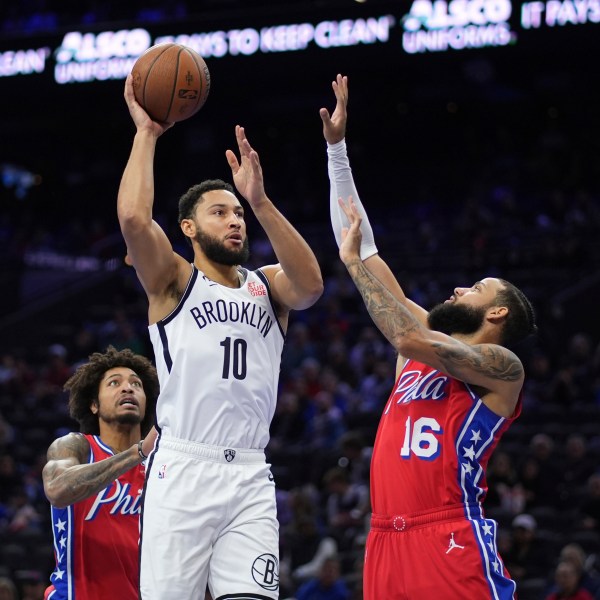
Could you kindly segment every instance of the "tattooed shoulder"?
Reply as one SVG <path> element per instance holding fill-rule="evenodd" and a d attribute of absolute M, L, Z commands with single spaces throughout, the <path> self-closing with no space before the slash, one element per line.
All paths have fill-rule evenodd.
<path fill-rule="evenodd" d="M 58 460 L 75 457 L 81 462 L 87 462 L 90 447 L 87 439 L 83 435 L 76 433 L 71 433 L 59 438 L 52 443 L 48 450 L 47 456 L 48 460 Z"/>
<path fill-rule="evenodd" d="M 434 348 L 443 365 L 447 368 L 450 374 L 464 373 L 465 369 L 473 371 L 490 378 L 508 382 L 515 382 L 521 379 L 524 374 L 523 365 L 517 356 L 509 350 L 501 346 L 493 344 L 483 344 L 471 346 L 467 344 L 449 344 L 435 343 Z"/>

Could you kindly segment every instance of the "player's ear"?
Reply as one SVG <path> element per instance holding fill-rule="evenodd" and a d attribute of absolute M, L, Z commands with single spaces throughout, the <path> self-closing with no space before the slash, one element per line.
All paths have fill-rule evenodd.
<path fill-rule="evenodd" d="M 489 308 L 486 314 L 486 318 L 493 323 L 497 324 L 506 319 L 510 310 L 504 306 L 494 306 Z"/>
<path fill-rule="evenodd" d="M 186 237 L 190 238 L 194 238 L 196 234 L 196 227 L 194 221 L 191 219 L 181 219 L 180 226 L 182 231 Z"/>
<path fill-rule="evenodd" d="M 91 402 L 90 407 L 91 412 L 95 415 L 98 414 L 99 408 L 99 404 L 97 399 L 96 399 Z"/>

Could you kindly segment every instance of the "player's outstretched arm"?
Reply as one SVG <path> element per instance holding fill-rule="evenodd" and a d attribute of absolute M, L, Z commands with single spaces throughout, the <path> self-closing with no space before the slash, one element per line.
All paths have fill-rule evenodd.
<path fill-rule="evenodd" d="M 49 448 L 47 454 L 48 461 L 43 469 L 42 476 L 45 494 L 50 503 L 55 507 L 63 508 L 88 497 L 102 490 L 119 476 L 138 464 L 142 461 L 137 444 L 128 449 L 109 458 L 95 463 L 88 463 L 90 448 L 89 443 L 83 435 L 75 433 L 70 433 L 54 441 Z"/>
<path fill-rule="evenodd" d="M 128 259 L 135 268 L 138 276 L 149 297 L 159 295 L 170 287 L 185 261 L 174 253 L 171 244 L 163 230 L 152 218 L 154 198 L 154 158 L 157 140 L 172 124 L 163 124 L 152 121 L 135 99 L 131 76 L 127 77 L 124 95 L 132 119 L 136 127 L 136 131 L 129 159 L 122 177 L 118 194 L 117 211 L 120 225 L 127 247 Z"/>
<path fill-rule="evenodd" d="M 227 149 L 226 156 L 231 168 L 235 186 L 239 193 L 247 200 L 259 222 L 268 236 L 280 265 L 264 268 L 265 273 L 270 279 L 274 299 L 285 308 L 298 310 L 307 308 L 316 302 L 323 290 L 323 282 L 321 272 L 316 257 L 306 242 L 299 233 L 274 205 L 265 193 L 262 170 L 258 154 L 251 146 L 247 138 L 243 127 L 236 126 L 236 136 L 240 157 L 239 161 L 233 151 Z"/>
<path fill-rule="evenodd" d="M 347 108 L 349 95 L 347 76 L 337 75 L 332 85 L 336 100 L 336 106 L 331 116 L 326 108 L 320 108 L 320 114 L 323 124 L 323 134 L 327 144 L 328 168 L 330 184 L 330 216 L 335 237 L 339 247 L 341 243 L 341 234 L 343 227 L 347 227 L 349 223 L 339 203 L 340 199 L 347 201 L 351 197 L 361 218 L 361 238 L 360 255 L 366 266 L 387 288 L 398 300 L 405 302 L 416 317 L 425 324 L 427 320 L 427 311 L 410 300 L 405 295 L 398 281 L 387 264 L 379 255 L 374 238 L 374 233 L 365 208 L 361 201 L 353 179 L 345 141 L 347 121 Z"/>
<path fill-rule="evenodd" d="M 377 253 L 373 231 L 364 208 L 361 202 L 353 179 L 346 148 L 345 137 L 347 118 L 348 90 L 348 77 L 338 74 L 332 83 L 332 87 L 336 98 L 336 107 L 331 116 L 326 108 L 321 108 L 319 112 L 323 125 L 323 134 L 327 143 L 328 171 L 330 182 L 330 213 L 334 234 L 339 247 L 341 240 L 341 229 L 349 224 L 346 219 L 338 204 L 339 197 L 346 200 L 351 196 L 362 218 L 362 233 L 361 256 L 363 260 Z"/>
<path fill-rule="evenodd" d="M 523 366 L 515 354 L 505 348 L 495 344 L 470 345 L 442 333 L 423 326 L 403 302 L 399 302 L 389 290 L 366 267 L 359 255 L 361 233 L 360 228 L 361 217 L 351 201 L 348 207 L 342 204 L 351 226 L 343 230 L 340 256 L 359 291 L 375 324 L 401 356 L 425 363 L 460 380 L 483 388 L 495 396 L 486 403 L 503 416 L 511 416 L 524 378 Z"/>

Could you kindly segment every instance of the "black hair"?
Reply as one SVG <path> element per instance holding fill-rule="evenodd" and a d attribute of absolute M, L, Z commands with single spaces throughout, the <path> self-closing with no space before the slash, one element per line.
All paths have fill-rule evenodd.
<path fill-rule="evenodd" d="M 142 436 L 147 434 L 153 424 L 154 416 L 154 409 L 159 390 L 159 383 L 156 369 L 146 357 L 134 353 L 129 349 L 118 350 L 112 346 L 108 346 L 107 350 L 103 353 L 96 352 L 89 356 L 89 360 L 77 368 L 75 372 L 64 385 L 64 390 L 70 392 L 69 403 L 70 416 L 80 423 L 80 432 L 90 434 L 99 434 L 99 417 L 91 411 L 91 405 L 98 397 L 100 383 L 106 371 L 118 367 L 126 367 L 132 369 L 141 380 L 146 397 L 146 409 L 144 418 L 141 423 Z"/>
<path fill-rule="evenodd" d="M 509 346 L 513 345 L 536 333 L 537 329 L 535 313 L 534 309 L 531 303 L 524 293 L 513 284 L 503 279 L 498 279 L 504 287 L 497 292 L 495 303 L 507 307 L 509 311 L 502 333 L 502 345 Z"/>
<path fill-rule="evenodd" d="M 220 179 L 210 179 L 201 182 L 190 187 L 180 198 L 178 204 L 178 221 L 181 225 L 182 220 L 192 218 L 195 208 L 203 199 L 202 197 L 204 193 L 215 190 L 224 190 L 235 194 L 232 185 Z M 192 242 L 186 235 L 186 239 L 191 246 Z"/>
<path fill-rule="evenodd" d="M 180 224 L 182 220 L 192 218 L 196 205 L 202 201 L 202 197 L 204 193 L 215 190 L 225 190 L 235 195 L 232 185 L 220 179 L 210 179 L 202 182 L 191 187 L 180 197 L 178 205 L 178 221 Z"/>

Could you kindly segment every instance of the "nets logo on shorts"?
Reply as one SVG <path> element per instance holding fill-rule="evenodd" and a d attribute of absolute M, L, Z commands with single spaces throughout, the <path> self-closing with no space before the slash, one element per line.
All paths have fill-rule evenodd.
<path fill-rule="evenodd" d="M 225 449 L 224 452 L 224 456 L 227 461 L 227 462 L 231 462 L 235 457 L 236 453 L 236 451 L 232 449 Z"/>
<path fill-rule="evenodd" d="M 278 559 L 272 554 L 265 553 L 256 558 L 252 566 L 252 575 L 256 583 L 264 589 L 271 591 L 278 590 L 279 585 Z"/>

